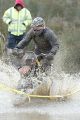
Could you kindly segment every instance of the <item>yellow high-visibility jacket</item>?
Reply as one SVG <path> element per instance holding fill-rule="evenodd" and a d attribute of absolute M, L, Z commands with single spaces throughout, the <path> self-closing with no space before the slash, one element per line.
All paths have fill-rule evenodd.
<path fill-rule="evenodd" d="M 5 12 L 3 16 L 3 20 L 7 25 L 8 23 L 8 31 L 12 33 L 11 34 L 18 36 L 21 35 L 26 32 L 26 27 L 30 25 L 32 21 L 32 18 L 29 10 L 25 8 L 24 8 L 19 11 L 18 11 L 13 7 L 12 7 L 7 10 Z"/>

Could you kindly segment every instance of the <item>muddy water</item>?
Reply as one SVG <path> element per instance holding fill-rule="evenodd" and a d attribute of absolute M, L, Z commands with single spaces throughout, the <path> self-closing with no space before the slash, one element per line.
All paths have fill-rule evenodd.
<path fill-rule="evenodd" d="M 2 96 L 2 103 L 0 98 L 0 120 L 45 120 L 43 119 L 50 120 L 80 120 L 80 102 L 76 100 L 77 101 L 73 100 L 74 101 L 70 100 L 65 102 L 52 102 L 48 100 L 39 100 L 41 99 L 36 100 L 32 100 L 31 103 L 27 103 L 27 104 L 20 107 L 15 107 L 12 105 L 9 97 L 13 97 L 8 95 L 10 94 L 5 93 L 5 94 L 0 96 Z"/>
<path fill-rule="evenodd" d="M 60 100 L 61 101 L 57 101 L 42 99 L 31 99 L 30 103 L 28 102 L 23 105 L 18 107 L 14 107 L 12 103 L 12 100 L 14 97 L 13 93 L 9 93 L 8 91 L 1 89 L 0 90 L 0 120 L 45 120 L 43 119 L 48 120 L 80 120 L 80 96 L 79 92 L 78 92 L 70 97 L 68 100 L 64 101 Z M 79 73 L 76 75 L 71 75 L 61 74 L 55 75 L 56 80 L 55 85 L 55 93 L 59 93 L 60 92 L 61 94 L 68 90 L 66 89 L 72 90 L 74 87 L 76 91 L 77 90 L 80 88 L 79 83 L 80 75 Z M 16 82 L 20 79 L 19 73 L 10 66 L 7 66 L 3 63 L 1 63 L 0 66 L 0 82 L 3 83 L 11 87 L 13 86 L 11 85 L 16 86 Z M 59 79 L 58 78 L 62 80 L 61 82 L 57 80 Z M 15 83 L 15 79 L 17 80 Z M 64 88 L 63 86 L 65 86 L 65 90 Z M 63 77 L 63 81 L 62 79 Z M 65 82 L 66 81 L 68 82 Z M 59 83 L 56 83 L 57 82 Z M 60 84 L 62 85 L 59 85 Z"/>

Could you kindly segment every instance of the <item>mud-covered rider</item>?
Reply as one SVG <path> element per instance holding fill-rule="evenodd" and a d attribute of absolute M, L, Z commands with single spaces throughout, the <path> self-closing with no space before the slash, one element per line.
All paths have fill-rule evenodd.
<path fill-rule="evenodd" d="M 59 45 L 57 40 L 57 36 L 55 34 L 50 28 L 46 27 L 44 19 L 41 17 L 37 17 L 32 21 L 31 28 L 27 33 L 25 37 L 20 41 L 16 47 L 16 49 L 22 49 L 27 46 L 30 42 L 32 40 L 34 41 L 35 45 L 35 53 L 38 57 L 38 60 L 43 60 L 43 64 L 44 62 L 43 67 L 44 69 L 43 70 L 45 71 L 49 69 L 51 65 L 52 61 L 54 57 L 54 56 L 59 48 Z"/>

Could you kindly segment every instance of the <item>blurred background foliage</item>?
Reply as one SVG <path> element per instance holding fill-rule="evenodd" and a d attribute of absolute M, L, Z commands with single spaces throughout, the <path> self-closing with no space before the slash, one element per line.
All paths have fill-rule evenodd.
<path fill-rule="evenodd" d="M 60 46 L 60 47 L 59 51 L 55 57 L 54 62 L 54 64 L 58 69 L 63 70 L 70 73 L 79 72 L 80 68 L 80 0 L 38 0 L 25 0 L 26 5 L 29 10 L 31 11 L 32 16 L 33 20 L 36 16 L 40 16 L 44 18 L 46 22 L 46 25 L 52 29 L 53 30 L 54 30 L 57 35 L 59 39 L 58 38 Z M 7 27 L 2 21 L 2 19 L 1 19 L 5 10 L 14 5 L 14 1 L 16 0 L 0 0 L 0 30 L 5 36 L 6 38 L 7 34 Z M 33 45 L 33 42 L 32 42 L 29 47 L 31 49 Z"/>

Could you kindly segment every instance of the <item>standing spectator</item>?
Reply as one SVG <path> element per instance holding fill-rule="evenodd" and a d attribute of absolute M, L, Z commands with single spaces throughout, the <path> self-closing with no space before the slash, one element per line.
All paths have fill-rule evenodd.
<path fill-rule="evenodd" d="M 24 0 L 16 0 L 15 3 L 15 5 L 7 10 L 5 12 L 3 16 L 3 20 L 8 26 L 8 33 L 7 46 L 8 50 L 12 50 L 14 47 L 15 49 L 15 47 L 23 38 L 25 34 L 26 30 L 27 27 L 31 24 L 32 20 L 31 14 L 29 10 L 26 8 L 25 9 L 25 5 L 23 1 Z"/>

